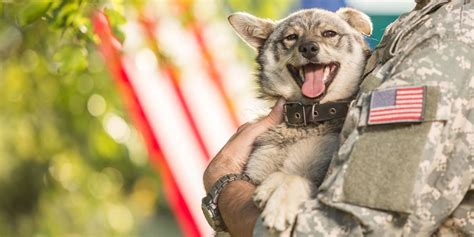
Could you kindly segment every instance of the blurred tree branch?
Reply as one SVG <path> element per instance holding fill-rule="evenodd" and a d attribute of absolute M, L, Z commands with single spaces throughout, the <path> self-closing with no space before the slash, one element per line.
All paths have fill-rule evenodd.
<path fill-rule="evenodd" d="M 98 38 L 94 35 L 89 15 L 95 10 L 104 8 L 115 31 L 123 41 L 124 37 L 119 26 L 127 21 L 123 16 L 124 3 L 120 1 L 97 0 L 93 1 L 77 0 L 20 0 L 16 1 L 0 1 L 0 194 L 0 236 L 63 236 L 74 234 L 89 236 L 130 236 L 138 234 L 140 220 L 149 216 L 156 203 L 158 180 L 144 158 L 146 154 L 140 140 L 133 127 L 129 125 L 121 101 L 105 68 L 103 60 L 95 49 Z M 118 139 L 110 134 L 110 129 L 126 129 L 123 138 Z M 119 128 L 113 127 L 118 121 L 122 124 Z"/>

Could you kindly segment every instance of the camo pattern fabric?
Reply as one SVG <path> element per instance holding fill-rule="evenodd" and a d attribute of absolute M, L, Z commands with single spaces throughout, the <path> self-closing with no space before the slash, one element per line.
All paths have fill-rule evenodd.
<path fill-rule="evenodd" d="M 422 8 L 403 15 L 386 29 L 383 39 L 368 61 L 358 97 L 352 104 L 341 135 L 342 145 L 333 159 L 329 172 L 315 199 L 307 202 L 303 205 L 292 229 L 291 236 L 474 236 L 474 99 L 474 3 L 470 0 L 431 0 Z M 348 202 L 344 188 L 354 148 L 362 136 L 370 136 L 366 128 L 367 99 L 371 92 L 378 89 L 420 85 L 436 88 L 439 95 L 435 103 L 436 111 L 432 119 L 423 122 L 424 132 L 414 137 L 403 137 L 404 130 L 392 124 L 383 126 L 398 132 L 402 139 L 410 139 L 425 138 L 416 168 L 416 173 L 410 193 L 410 209 L 402 212 L 369 207 L 364 204 Z M 262 225 L 259 219 L 254 230 L 254 236 L 273 236 Z M 373 179 L 382 178 L 375 175 Z M 401 156 L 406 151 L 400 151 Z"/>

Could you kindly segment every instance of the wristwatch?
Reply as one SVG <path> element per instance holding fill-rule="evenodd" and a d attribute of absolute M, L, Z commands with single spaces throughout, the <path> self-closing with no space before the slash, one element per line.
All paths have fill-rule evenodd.
<path fill-rule="evenodd" d="M 244 174 L 230 174 L 223 176 L 215 183 L 207 194 L 202 200 L 201 208 L 206 219 L 211 227 L 217 232 L 227 231 L 227 229 L 219 212 L 217 205 L 217 201 L 220 193 L 227 184 L 233 181 L 239 180 L 246 181 L 252 183 L 250 178 Z"/>

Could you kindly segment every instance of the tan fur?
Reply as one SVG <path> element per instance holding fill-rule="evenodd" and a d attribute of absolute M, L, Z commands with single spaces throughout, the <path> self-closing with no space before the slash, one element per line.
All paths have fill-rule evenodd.
<path fill-rule="evenodd" d="M 234 29 L 245 41 L 258 50 L 259 79 L 261 98 L 273 100 L 279 97 L 303 103 L 325 102 L 347 100 L 356 94 L 367 55 L 368 48 L 363 36 L 371 34 L 372 26 L 367 15 L 352 9 L 344 8 L 335 13 L 319 9 L 303 10 L 292 14 L 286 18 L 276 22 L 260 19 L 245 13 L 235 13 L 228 18 Z M 299 206 L 306 200 L 314 198 L 326 174 L 331 158 L 339 146 L 339 135 L 344 119 L 338 119 L 298 128 L 282 124 L 271 129 L 256 139 L 245 172 L 258 185 L 254 195 L 254 200 L 257 206 L 262 209 L 262 217 L 266 226 L 277 231 L 282 235 L 288 235 L 288 226 L 292 224 L 298 212 Z M 328 86 L 324 95 L 317 98 L 308 98 L 302 95 L 300 87 L 289 70 L 288 65 L 299 67 L 309 63 L 328 64 L 336 61 L 340 65 L 337 74 Z M 299 45 L 306 41 L 318 42 L 319 52 L 314 59 L 303 58 L 298 50 Z M 337 32 L 337 37 L 323 37 L 323 32 L 330 30 Z M 287 37 L 292 34 L 298 34 L 297 40 Z"/>
<path fill-rule="evenodd" d="M 242 32 L 240 35 L 244 41 L 248 43 L 251 47 L 256 48 L 260 47 L 264 42 L 271 32 L 272 32 L 274 24 L 271 20 L 267 20 L 258 18 L 246 13 L 236 13 L 228 17 L 228 20 L 233 27 L 237 32 Z"/>
<path fill-rule="evenodd" d="M 366 15 L 356 10 L 349 8 L 340 8 L 336 13 L 346 20 L 349 24 L 350 25 L 363 34 L 369 36 L 372 34 L 372 24 L 369 17 Z"/>

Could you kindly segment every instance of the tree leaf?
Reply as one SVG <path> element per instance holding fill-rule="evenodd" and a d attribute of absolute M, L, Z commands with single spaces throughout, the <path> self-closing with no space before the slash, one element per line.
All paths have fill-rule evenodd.
<path fill-rule="evenodd" d="M 17 15 L 20 26 L 24 26 L 32 23 L 42 16 L 44 16 L 51 6 L 52 0 L 44 0 L 40 1 L 32 1 L 26 4 L 19 11 L 18 15 Z"/>

